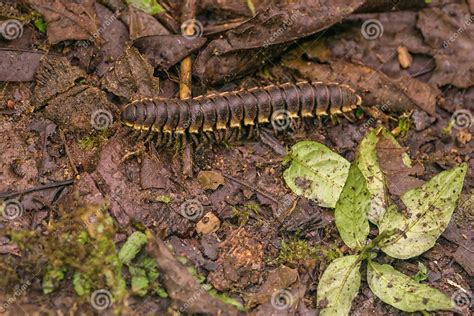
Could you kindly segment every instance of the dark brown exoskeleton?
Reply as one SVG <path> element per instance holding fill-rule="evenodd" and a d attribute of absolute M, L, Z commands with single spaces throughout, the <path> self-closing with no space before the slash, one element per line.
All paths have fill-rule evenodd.
<path fill-rule="evenodd" d="M 326 84 L 319 82 L 310 83 L 306 82 L 301 82 L 295 84 L 289 83 L 236 91 L 207 95 L 185 100 L 156 98 L 138 100 L 126 105 L 122 112 L 122 122 L 128 126 L 157 136 L 156 145 L 172 145 L 175 141 L 190 140 L 197 143 L 210 140 L 220 142 L 233 139 L 249 138 L 256 135 L 261 125 L 271 124 L 275 130 L 283 130 L 290 127 L 286 122 L 293 119 L 316 118 L 323 116 L 340 114 L 349 112 L 361 105 L 361 97 L 349 86 L 332 83 Z"/>

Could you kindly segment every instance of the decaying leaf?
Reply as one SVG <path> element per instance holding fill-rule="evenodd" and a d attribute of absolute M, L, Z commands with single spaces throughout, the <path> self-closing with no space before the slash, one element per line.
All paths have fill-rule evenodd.
<path fill-rule="evenodd" d="M 20 82 L 33 80 L 34 76 L 40 65 L 41 60 L 44 54 L 40 52 L 29 52 L 6 49 L 0 49 L 0 81 L 7 82 Z"/>
<path fill-rule="evenodd" d="M 196 224 L 196 232 L 202 234 L 209 234 L 215 232 L 219 229 L 220 225 L 220 221 L 218 217 L 211 212 L 208 212 L 208 213 L 204 215 L 202 219 Z"/>
<path fill-rule="evenodd" d="M 438 290 L 430 287 L 424 284 L 419 283 L 403 273 L 397 271 L 391 266 L 387 264 L 379 264 L 371 261 L 368 266 L 367 277 L 367 281 L 373 293 L 384 302 L 406 312 L 446 310 L 450 310 L 454 307 L 450 298 Z"/>
<path fill-rule="evenodd" d="M 385 253 L 395 258 L 406 259 L 419 255 L 434 246 L 437 239 L 442 233 L 448 225 L 462 189 L 464 178 L 467 171 L 467 164 L 465 163 L 457 167 L 440 173 L 422 186 L 418 188 L 408 191 L 401 196 L 401 199 L 407 208 L 408 217 L 399 212 L 395 206 L 391 206 L 387 211 L 379 226 L 380 232 L 395 230 L 400 231 L 384 242 L 381 248 Z"/>
<path fill-rule="evenodd" d="M 84 84 L 79 84 L 80 79 L 87 76 L 85 72 L 78 67 L 71 65 L 65 57 L 47 56 L 43 60 L 41 65 L 36 75 L 36 85 L 33 92 L 34 96 L 35 106 L 38 109 L 46 105 L 44 113 L 45 117 L 53 121 L 61 127 L 73 132 L 90 132 L 94 129 L 104 129 L 110 127 L 114 120 L 114 115 L 117 111 L 117 107 L 109 101 L 105 92 L 95 87 Z"/>
<path fill-rule="evenodd" d="M 358 148 L 356 162 L 362 174 L 367 182 L 367 188 L 370 194 L 371 200 L 371 204 L 367 216 L 372 223 L 377 224 L 382 217 L 385 211 L 386 205 L 384 181 L 384 177 L 378 163 L 376 152 L 376 147 L 378 140 L 377 134 L 378 130 L 374 129 L 367 134 L 362 140 Z"/>
<path fill-rule="evenodd" d="M 153 76 L 154 69 L 147 62 L 134 47 L 129 47 L 115 63 L 113 67 L 104 77 L 101 84 L 109 91 L 119 96 L 129 99 L 133 97 L 151 97 L 159 95 L 159 79 Z"/>
<path fill-rule="evenodd" d="M 361 249 L 365 244 L 370 229 L 367 217 L 368 210 L 370 209 L 370 194 L 367 188 L 367 182 L 358 168 L 357 163 L 353 163 L 349 171 L 348 177 L 335 208 L 335 222 L 342 239 L 347 246 L 353 249 Z"/>
<path fill-rule="evenodd" d="M 278 290 L 285 289 L 298 280 L 298 273 L 297 269 L 293 269 L 283 265 L 276 269 L 269 272 L 266 280 L 259 289 L 257 293 L 251 293 L 247 295 L 247 306 L 252 306 L 256 305 L 263 304 L 271 300 L 272 295 Z"/>
<path fill-rule="evenodd" d="M 98 130 L 110 128 L 116 118 L 117 107 L 107 99 L 106 93 L 98 88 L 86 85 L 80 85 L 74 87 L 50 100 L 45 109 L 45 116 L 60 126 L 72 132 L 90 132 L 94 130 Z"/>
<path fill-rule="evenodd" d="M 164 35 L 168 35 L 169 31 L 163 26 L 152 16 L 145 12 L 141 10 L 130 7 L 128 11 L 123 14 L 123 20 L 127 23 L 129 28 L 130 38 L 132 40 L 147 36 Z"/>
<path fill-rule="evenodd" d="M 74 87 L 77 80 L 86 77 L 86 73 L 78 67 L 72 66 L 66 58 L 57 56 L 45 56 L 35 76 L 36 84 L 33 93 L 36 105 L 36 108 L 39 108 L 47 103 L 48 101 Z"/>
<path fill-rule="evenodd" d="M 426 43 L 431 46 L 436 63 L 436 68 L 430 81 L 440 86 L 451 84 L 461 88 L 469 88 L 474 83 L 474 67 L 472 61 L 472 52 L 474 48 L 474 30 L 472 26 L 473 18 L 472 13 L 469 9 L 467 3 L 452 3 L 441 8 L 433 7 L 422 10 L 418 15 L 417 26 L 420 30 Z"/>
<path fill-rule="evenodd" d="M 220 172 L 212 171 L 200 171 L 197 177 L 197 179 L 199 183 L 204 190 L 216 190 L 220 185 L 224 184 L 225 180 L 221 173 Z"/>
<path fill-rule="evenodd" d="M 338 22 L 362 5 L 365 1 L 357 0 L 346 1 L 339 0 L 328 2 L 313 1 L 303 2 L 295 2 L 285 7 L 272 6 L 259 12 L 252 18 L 214 40 L 198 55 L 194 66 L 196 75 L 206 84 L 214 84 L 221 81 L 235 78 L 255 69 L 268 59 L 277 56 L 287 48 L 291 42 L 302 37 L 313 34 Z"/>
<path fill-rule="evenodd" d="M 413 175 L 419 172 L 419 168 L 413 168 L 409 157 L 400 145 L 388 130 L 382 129 L 376 146 L 377 156 L 380 168 L 384 175 L 388 191 L 392 194 L 398 196 L 411 189 L 421 186 L 425 182 L 413 176 Z M 418 167 L 422 167 L 419 164 Z"/>
<path fill-rule="evenodd" d="M 126 27 L 123 22 L 119 19 L 117 15 L 105 7 L 98 3 L 96 3 L 96 10 L 99 17 L 100 23 L 101 34 L 104 40 L 104 44 L 101 46 L 100 50 L 94 57 L 92 62 L 96 67 L 97 71 L 96 72 L 99 77 L 101 77 L 106 73 L 113 63 L 122 53 L 126 47 L 126 43 L 129 37 L 129 34 Z"/>
<path fill-rule="evenodd" d="M 361 263 L 359 260 L 359 256 L 353 255 L 339 258 L 333 261 L 324 272 L 319 282 L 317 292 L 317 302 L 320 309 L 320 315 L 349 315 L 351 307 L 352 301 L 356 296 L 360 286 L 361 278 L 360 270 Z"/>
<path fill-rule="evenodd" d="M 95 5 L 95 0 L 86 0 L 78 2 L 65 0 L 28 0 L 34 9 L 42 14 L 47 24 L 47 30 L 48 40 L 52 45 L 67 40 L 96 40 L 101 43 L 101 36 L 98 30 L 99 22 L 96 12 Z"/>
<path fill-rule="evenodd" d="M 157 67 L 162 70 L 166 70 L 180 61 L 184 58 L 203 46 L 206 42 L 206 38 L 199 37 L 193 39 L 185 37 L 181 35 L 158 35 L 154 36 L 150 36 L 142 37 L 134 41 L 133 45 L 142 53 L 151 65 L 153 67 Z"/>
<path fill-rule="evenodd" d="M 336 204 L 348 175 L 350 164 L 348 161 L 322 144 L 310 141 L 303 141 L 294 145 L 291 150 L 286 159 L 290 162 L 290 167 L 284 171 L 283 175 L 286 183 L 294 193 L 315 200 L 320 206 L 333 208 Z"/>

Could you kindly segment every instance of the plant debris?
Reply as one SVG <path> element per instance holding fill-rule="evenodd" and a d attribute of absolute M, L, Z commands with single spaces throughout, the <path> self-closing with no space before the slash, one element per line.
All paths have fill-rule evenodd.
<path fill-rule="evenodd" d="M 472 1 L 270 0 L 82 0 L 0 1 L 0 271 L 0 314 L 48 314 L 165 315 L 192 314 L 215 315 L 398 315 L 411 312 L 470 315 L 473 278 L 474 106 Z M 238 91 L 236 99 L 228 91 Z"/>

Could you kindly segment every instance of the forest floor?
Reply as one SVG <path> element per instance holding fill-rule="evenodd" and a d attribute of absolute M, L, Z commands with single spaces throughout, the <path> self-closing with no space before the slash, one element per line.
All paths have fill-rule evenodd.
<path fill-rule="evenodd" d="M 393 148 L 378 157 L 393 182 L 389 194 L 426 182 L 439 173 L 464 163 L 468 166 L 461 193 L 449 224 L 431 249 L 409 260 L 393 259 L 379 250 L 378 262 L 389 263 L 403 273 L 438 289 L 460 305 L 459 314 L 470 315 L 474 302 L 474 145 L 474 1 L 434 1 L 430 4 L 412 4 L 404 10 L 371 7 L 364 1 L 310 1 L 312 5 L 282 1 L 265 11 L 269 1 L 201 1 L 157 1 L 127 1 L 143 5 L 140 10 L 121 1 L 55 1 L 53 5 L 41 0 L 5 1 L 0 1 L 0 120 L 0 196 L 5 204 L 16 202 L 17 210 L 3 209 L 0 219 L 0 267 L 1 273 L 0 312 L 7 315 L 48 313 L 57 314 L 192 314 L 317 315 L 319 308 L 316 297 L 319 280 L 331 261 L 355 252 L 343 242 L 335 223 L 334 209 L 320 206 L 319 201 L 292 192 L 285 180 L 285 151 L 304 139 L 321 143 L 350 162 L 355 161 L 360 142 L 369 131 L 384 126 L 393 135 L 414 164 L 409 171 L 398 169 L 395 160 L 401 149 Z M 326 117 L 270 138 L 271 142 L 254 139 L 218 144 L 200 144 L 187 149 L 155 147 L 132 134 L 131 129 L 120 122 L 120 112 L 128 102 L 145 97 L 179 98 L 181 82 L 193 60 L 192 96 L 306 80 L 348 84 L 362 97 L 364 108 L 346 116 Z M 407 314 L 381 301 L 369 288 L 363 262 L 361 287 L 352 304 L 350 315 L 400 315 Z M 128 237 L 138 230 L 149 236 L 147 249 L 131 240 L 123 247 Z M 192 19 L 193 34 L 179 26 Z M 378 235 L 377 225 L 370 225 L 369 240 Z M 106 307 L 90 296 L 105 294 Z M 122 259 L 130 248 L 130 261 Z M 455 312 L 436 312 L 440 315 L 451 315 Z M 155 257 L 159 265 L 148 263 Z"/>

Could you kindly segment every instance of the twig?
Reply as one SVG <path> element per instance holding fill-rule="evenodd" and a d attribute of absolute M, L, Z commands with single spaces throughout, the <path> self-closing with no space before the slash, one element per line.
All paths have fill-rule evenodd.
<path fill-rule="evenodd" d="M 180 80 L 179 93 L 180 99 L 189 99 L 192 95 L 191 87 L 192 85 L 192 61 L 190 55 L 182 60 L 180 67 Z M 182 171 L 185 176 L 188 177 L 192 175 L 192 150 L 191 145 L 185 142 L 185 146 L 182 157 L 183 163 Z M 196 0 L 186 0 L 183 7 L 182 11 L 182 15 L 181 22 L 193 19 L 196 13 L 197 4 Z M 193 35 L 193 30 L 195 27 L 191 22 L 184 31 L 184 35 Z"/>
<path fill-rule="evenodd" d="M 450 242 L 453 243 L 458 246 L 463 248 L 469 252 L 474 253 L 474 251 L 469 248 L 463 244 L 453 240 L 447 238 L 443 236 L 441 237 L 443 237 Z"/>
<path fill-rule="evenodd" d="M 179 93 L 181 99 L 186 99 L 191 97 L 191 87 L 192 65 L 192 61 L 190 56 L 185 57 L 180 64 L 180 84 Z M 183 23 L 186 21 L 193 19 L 196 13 L 196 7 L 197 5 L 196 0 L 186 0 L 184 4 L 182 9 L 182 13 L 181 22 Z M 189 23 L 184 31 L 183 35 L 187 36 L 192 36 L 194 31 L 195 26 L 193 23 Z"/>
<path fill-rule="evenodd" d="M 228 179 L 246 187 L 258 193 L 259 193 L 272 201 L 278 205 L 281 203 L 267 193 L 259 189 L 244 182 L 229 175 L 223 174 L 224 177 Z"/>
<path fill-rule="evenodd" d="M 74 176 L 77 176 L 79 173 L 75 165 L 71 155 L 70 152 L 69 147 L 67 144 L 66 138 L 64 133 L 60 128 L 60 136 L 63 142 L 65 150 L 66 155 L 73 170 L 74 174 Z"/>
<path fill-rule="evenodd" d="M 7 192 L 0 192 L 0 198 L 4 199 L 16 196 L 21 195 L 27 194 L 32 192 L 44 190 L 59 187 L 70 185 L 74 183 L 74 179 L 70 179 L 68 180 L 51 183 L 27 189 L 23 191 Z"/>

